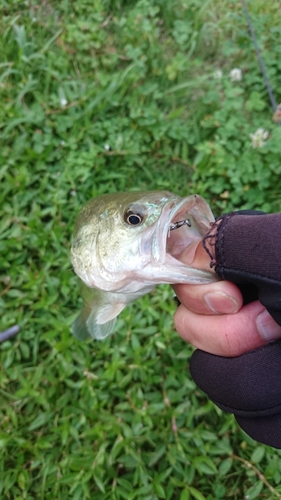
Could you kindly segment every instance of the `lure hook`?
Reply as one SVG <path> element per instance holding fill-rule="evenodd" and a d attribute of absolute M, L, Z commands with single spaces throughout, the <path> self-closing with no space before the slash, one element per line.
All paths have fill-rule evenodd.
<path fill-rule="evenodd" d="M 184 225 L 188 225 L 186 226 L 191 227 L 191 223 L 190 223 L 189 219 L 184 219 L 186 220 L 179 221 L 172 223 L 171 223 L 169 228 L 170 230 L 174 230 L 179 228 L 183 226 Z"/>

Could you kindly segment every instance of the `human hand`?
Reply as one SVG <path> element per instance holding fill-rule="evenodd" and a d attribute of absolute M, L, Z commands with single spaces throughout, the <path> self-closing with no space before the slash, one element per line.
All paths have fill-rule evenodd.
<path fill-rule="evenodd" d="M 281 337 L 281 327 L 276 323 L 260 301 L 255 301 L 243 306 L 243 297 L 238 287 L 233 283 L 226 281 L 220 281 L 205 285 L 175 285 L 174 289 L 181 303 L 175 314 L 174 321 L 176 329 L 183 339 L 202 350 L 214 354 L 229 357 L 237 356 L 266 344 Z M 200 242 L 193 244 L 186 248 L 181 257 L 183 262 L 198 268 L 210 271 L 210 258 Z"/>
<path fill-rule="evenodd" d="M 244 431 L 258 441 L 281 449 L 281 392 L 280 388 L 281 368 L 281 329 L 261 303 L 254 297 L 260 297 L 280 324 L 280 287 L 281 277 L 278 245 L 274 244 L 275 227 L 279 227 L 279 214 L 256 219 L 256 213 L 247 213 L 245 218 L 240 219 L 242 213 L 224 217 L 219 223 L 224 224 L 221 233 L 217 219 L 215 228 L 203 243 L 208 246 L 210 255 L 204 249 L 202 243 L 190 245 L 181 256 L 182 261 L 201 269 L 210 270 L 210 257 L 215 264 L 219 274 L 245 285 L 239 285 L 243 291 L 243 297 L 239 288 L 231 281 L 222 281 L 207 285 L 178 285 L 174 287 L 182 304 L 178 309 L 175 316 L 175 326 L 182 337 L 197 348 L 191 357 L 189 367 L 191 375 L 197 386 L 222 410 L 233 414 Z M 243 306 L 243 298 L 250 303 Z M 218 252 L 217 259 L 214 253 L 215 248 Z"/>

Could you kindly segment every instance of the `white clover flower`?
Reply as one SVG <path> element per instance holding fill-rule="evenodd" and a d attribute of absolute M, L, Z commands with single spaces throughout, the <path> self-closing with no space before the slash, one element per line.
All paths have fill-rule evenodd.
<path fill-rule="evenodd" d="M 258 148 L 262 147 L 265 143 L 269 136 L 269 132 L 263 129 L 264 128 L 259 128 L 254 134 L 250 134 L 250 138 L 252 139 L 252 147 L 254 148 Z"/>
<path fill-rule="evenodd" d="M 74 195 L 75 197 L 77 193 L 76 190 L 71 190 L 70 193 L 70 195 L 74 197 Z"/>
<path fill-rule="evenodd" d="M 230 80 L 233 82 L 237 81 L 241 81 L 242 79 L 242 70 L 239 68 L 235 68 L 231 70 L 229 74 Z"/>
<path fill-rule="evenodd" d="M 60 99 L 60 103 L 61 107 L 65 107 L 68 103 L 67 99 L 63 97 Z"/>
<path fill-rule="evenodd" d="M 223 73 L 222 70 L 219 69 L 215 71 L 213 75 L 215 79 L 221 79 L 223 77 Z"/>
<path fill-rule="evenodd" d="M 107 151 L 111 150 L 110 149 L 110 145 L 108 144 L 104 144 L 104 149 Z"/>

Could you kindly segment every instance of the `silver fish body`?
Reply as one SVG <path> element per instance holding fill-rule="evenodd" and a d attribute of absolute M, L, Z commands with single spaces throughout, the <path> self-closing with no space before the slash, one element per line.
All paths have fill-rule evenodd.
<path fill-rule="evenodd" d="M 154 191 L 150 192 L 135 192 L 106 194 L 91 200 L 82 207 L 76 222 L 71 252 L 71 260 L 75 271 L 81 281 L 81 292 L 84 304 L 82 311 L 73 326 L 73 334 L 81 340 L 91 336 L 97 339 L 103 339 L 112 332 L 116 318 L 126 305 L 153 289 L 154 285 L 166 283 L 173 284 L 183 283 L 196 284 L 209 283 L 216 280 L 214 273 L 193 268 L 177 260 L 182 252 L 190 243 L 200 240 L 205 235 L 214 219 L 211 209 L 201 196 L 193 195 L 182 198 L 167 191 Z"/>

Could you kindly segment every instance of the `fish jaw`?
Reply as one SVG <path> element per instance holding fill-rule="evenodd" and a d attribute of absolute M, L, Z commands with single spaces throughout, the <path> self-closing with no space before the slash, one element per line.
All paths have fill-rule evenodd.
<path fill-rule="evenodd" d="M 214 217 L 209 206 L 201 196 L 197 195 L 193 195 L 184 198 L 180 198 L 177 203 L 167 204 L 164 208 L 158 222 L 152 238 L 151 251 L 151 265 L 160 266 L 166 263 L 170 263 L 174 260 L 177 260 L 180 255 L 187 246 L 196 241 L 200 241 L 207 232 L 214 221 Z M 172 223 L 185 219 L 189 220 L 191 227 L 185 225 L 173 231 L 170 228 Z"/>
<path fill-rule="evenodd" d="M 204 284 L 217 281 L 218 277 L 212 271 L 204 271 L 187 265 L 179 260 L 182 252 L 192 243 L 201 241 L 214 221 L 214 217 L 209 206 L 201 196 L 197 195 L 194 195 L 183 198 L 178 198 L 176 203 L 168 203 L 163 209 L 160 217 L 152 234 L 144 234 L 143 248 L 150 241 L 150 258 L 148 263 L 134 274 L 135 284 L 138 280 L 150 285 L 163 283 L 174 284 Z M 190 222 L 190 226 L 186 225 L 172 231 L 170 226 L 177 221 L 186 219 Z"/>

